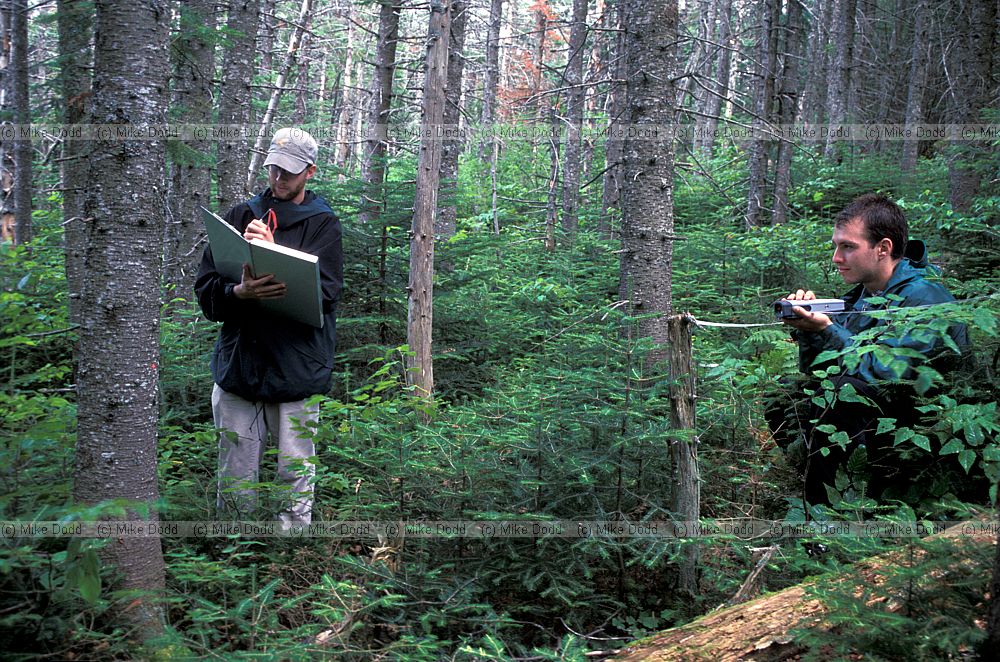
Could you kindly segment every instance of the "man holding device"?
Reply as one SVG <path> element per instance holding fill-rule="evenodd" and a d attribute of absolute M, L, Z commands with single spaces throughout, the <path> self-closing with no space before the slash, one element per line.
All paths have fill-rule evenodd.
<path fill-rule="evenodd" d="M 253 274 L 250 265 L 244 265 L 239 283 L 217 271 L 210 245 L 205 251 L 194 289 L 206 318 L 223 324 L 210 363 L 215 384 L 212 396 L 213 419 L 220 432 L 218 503 L 220 512 L 246 514 L 255 508 L 256 492 L 246 485 L 258 482 L 259 468 L 268 434 L 278 446 L 278 479 L 290 489 L 278 518 L 283 524 L 311 522 L 315 449 L 308 429 L 318 418 L 318 407 L 305 404 L 310 396 L 327 392 L 330 386 L 336 339 L 336 307 L 343 285 L 343 265 L 340 222 L 325 201 L 304 187 L 316 173 L 317 143 L 307 132 L 296 128 L 282 128 L 274 134 L 264 165 L 268 170 L 269 187 L 261 194 L 232 208 L 224 219 L 248 240 L 260 239 L 317 256 L 322 296 L 323 325 L 318 327 L 262 310 L 259 302 L 286 296 L 287 284 L 275 281 L 272 274 Z"/>
<path fill-rule="evenodd" d="M 832 262 L 845 282 L 856 285 L 844 298 L 844 312 L 830 315 L 806 308 L 816 297 L 813 292 L 800 288 L 786 297 L 794 316 L 782 318 L 798 343 L 800 370 L 807 375 L 839 363 L 840 371 L 829 376 L 837 395 L 833 403 L 821 406 L 800 394 L 775 402 L 768 412 L 768 421 L 779 444 L 786 448 L 796 440 L 788 438 L 788 431 L 797 427 L 802 431 L 805 500 L 814 504 L 829 502 L 826 486 L 834 484 L 837 470 L 862 446 L 871 475 L 868 492 L 877 497 L 891 477 L 886 461 L 889 449 L 879 447 L 875 433 L 879 418 L 895 418 L 897 428 L 914 422 L 913 389 L 899 384 L 900 380 L 914 380 L 919 366 L 929 364 L 942 368 L 949 353 L 968 347 L 968 334 L 965 325 L 950 325 L 945 335 L 927 330 L 899 333 L 891 316 L 869 316 L 864 312 L 944 303 L 955 300 L 943 285 L 926 279 L 930 267 L 923 242 L 908 239 L 908 226 L 902 210 L 884 195 L 868 194 L 853 200 L 835 219 Z M 817 362 L 821 352 L 858 351 L 857 361 Z M 818 427 L 830 425 L 847 436 L 846 446 L 838 443 Z M 884 329 L 868 340 L 858 340 L 857 335 L 874 328 Z M 874 351 L 861 348 L 876 344 Z"/>

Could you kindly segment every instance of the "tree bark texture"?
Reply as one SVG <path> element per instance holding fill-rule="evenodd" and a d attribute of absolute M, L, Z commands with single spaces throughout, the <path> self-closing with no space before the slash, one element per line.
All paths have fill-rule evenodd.
<path fill-rule="evenodd" d="M 345 62 L 341 78 L 342 83 L 339 101 L 335 106 L 336 110 L 335 117 L 337 136 L 334 164 L 343 171 L 353 171 L 354 140 L 353 133 L 356 113 L 355 66 L 355 44 L 357 29 L 355 22 L 355 10 L 353 4 L 347 8 L 347 37 Z"/>
<path fill-rule="evenodd" d="M 928 34 L 930 26 L 928 0 L 918 0 L 913 11 L 913 25 L 905 116 L 906 125 L 912 129 L 913 125 L 922 123 L 924 119 L 923 106 L 928 73 L 929 57 L 929 41 Z M 916 140 L 905 140 L 902 145 L 900 168 L 905 173 L 912 172 L 916 167 L 920 142 Z"/>
<path fill-rule="evenodd" d="M 958 14 L 956 22 L 957 34 L 948 58 L 950 85 L 948 96 L 950 122 L 958 124 L 982 122 L 981 110 L 997 102 L 997 88 L 994 78 L 993 64 L 997 41 L 997 3 L 989 0 L 961 0 L 953 5 Z M 949 169 L 950 200 L 953 209 L 962 212 L 970 210 L 974 197 L 981 191 L 982 172 L 976 163 L 980 145 L 966 142 L 953 141 Z"/>
<path fill-rule="evenodd" d="M 432 128 L 442 124 L 446 99 L 450 22 L 450 1 L 432 0 L 428 35 L 423 100 L 423 132 L 418 163 L 410 248 L 410 261 L 408 293 L 407 341 L 413 356 L 408 359 L 407 380 L 421 396 L 430 399 L 433 394 L 433 373 L 432 350 L 434 250 L 434 234 L 440 173 L 442 143 L 433 136 Z"/>
<path fill-rule="evenodd" d="M 496 108 L 498 87 L 500 78 L 500 67 L 499 63 L 500 47 L 500 40 L 503 12 L 503 0 L 491 0 L 490 7 L 489 22 L 487 28 L 486 57 L 483 91 L 483 101 L 480 120 L 481 125 L 485 129 L 496 121 Z M 494 151 L 492 145 L 484 141 L 480 146 L 479 155 L 481 159 L 488 158 L 492 160 Z"/>
<path fill-rule="evenodd" d="M 697 522 L 700 517 L 700 473 L 698 461 L 698 438 L 696 434 L 696 370 L 693 358 L 692 331 L 695 321 L 691 315 L 675 315 L 668 318 L 668 328 L 670 381 L 669 394 L 671 405 L 670 421 L 672 430 L 679 435 L 669 441 L 673 475 L 672 512 L 680 522 Z M 686 594 L 693 596 L 698 594 L 698 571 L 699 547 L 691 542 L 682 549 L 679 564 L 679 589 Z"/>
<path fill-rule="evenodd" d="M 28 29 L 28 0 L 13 0 L 11 4 L 11 58 L 12 78 L 12 104 L 14 108 L 15 123 L 24 126 L 31 123 L 28 70 L 29 58 Z M 13 185 L 15 214 L 15 230 L 14 243 L 18 245 L 28 244 L 32 238 L 33 149 L 30 139 L 14 140 L 14 155 L 15 165 Z"/>
<path fill-rule="evenodd" d="M 588 30 L 587 22 L 588 0 L 573 0 L 572 26 L 570 31 L 569 52 L 565 73 L 568 125 L 566 149 L 563 164 L 563 177 L 561 227 L 570 242 L 578 229 L 578 211 L 580 191 L 582 132 L 586 88 L 583 79 L 584 56 Z"/>
<path fill-rule="evenodd" d="M 625 26 L 625 3 L 619 0 L 617 4 L 615 25 L 617 30 L 615 43 L 612 72 L 613 81 L 609 89 L 608 112 L 610 119 L 609 123 L 612 135 L 606 142 L 605 151 L 606 168 L 603 179 L 602 200 L 602 211 L 598 229 L 601 235 L 609 238 L 612 233 L 612 210 L 620 210 L 621 194 L 623 186 L 624 158 L 624 140 L 615 137 L 623 124 L 627 106 L 627 60 L 625 51 L 627 44 Z"/>
<path fill-rule="evenodd" d="M 853 59 L 857 0 L 836 0 L 833 16 L 833 34 L 835 54 L 829 70 L 827 108 L 827 122 L 833 126 L 845 123 L 850 115 L 848 104 L 852 74 L 851 67 Z M 824 157 L 828 160 L 834 160 L 838 156 L 836 132 L 831 131 L 825 146 Z"/>
<path fill-rule="evenodd" d="M 377 222 L 384 205 L 383 185 L 386 173 L 387 129 L 392 101 L 392 93 L 402 0 L 380 0 L 379 26 L 376 53 L 375 75 L 372 84 L 372 93 L 369 104 L 367 128 L 368 136 L 365 142 L 361 176 L 364 188 L 358 219 L 362 225 Z"/>
<path fill-rule="evenodd" d="M 788 0 L 787 20 L 785 26 L 782 53 L 783 61 L 778 79 L 778 121 L 783 127 L 795 124 L 799 120 L 800 88 L 800 61 L 804 53 L 806 37 L 802 22 L 803 8 L 801 0 Z M 789 214 L 788 193 L 791 183 L 791 169 L 792 157 L 796 147 L 795 141 L 781 140 L 778 145 L 778 151 L 775 169 L 772 224 L 777 225 L 785 223 Z"/>
<path fill-rule="evenodd" d="M 240 137 L 218 142 L 217 176 L 218 204 L 220 211 L 224 213 L 237 203 L 245 199 L 250 191 L 245 188 L 249 145 L 247 129 L 250 125 L 252 92 L 251 83 L 254 72 L 255 39 L 259 12 L 259 0 L 229 0 L 226 27 L 226 39 L 223 46 L 223 57 L 219 90 L 218 120 L 221 125 L 228 125 L 241 131 Z"/>
<path fill-rule="evenodd" d="M 754 95 L 754 116 L 752 122 L 756 138 L 751 145 L 749 155 L 749 177 L 747 210 L 744 225 L 748 228 L 756 227 L 762 224 L 764 213 L 767 208 L 766 183 L 771 150 L 773 141 L 765 136 L 773 119 L 773 105 L 776 75 L 778 21 L 780 14 L 780 0 L 763 0 L 760 13 L 761 25 L 758 38 L 757 59 Z"/>
<path fill-rule="evenodd" d="M 723 110 L 723 101 L 729 96 L 729 81 L 733 57 L 732 32 L 732 0 L 715 0 L 713 13 L 717 18 L 718 28 L 715 55 L 714 77 L 706 82 L 711 92 L 703 94 L 702 112 L 697 124 L 703 128 L 694 148 L 703 156 L 711 157 L 714 149 L 714 136 Z"/>
<path fill-rule="evenodd" d="M 204 235 L 198 206 L 211 207 L 211 162 L 210 145 L 203 141 L 187 141 L 173 144 L 170 205 L 164 239 L 164 283 L 168 291 L 173 290 L 173 296 L 185 296 L 189 293 L 201 258 L 200 243 Z M 178 121 L 189 124 L 211 124 L 213 115 L 212 85 L 215 64 L 213 35 L 215 23 L 215 0 L 189 0 L 180 9 L 180 30 L 172 45 L 173 69 L 173 94 L 172 105 Z"/>
<path fill-rule="evenodd" d="M 626 41 L 628 106 L 625 123 L 637 130 L 649 129 L 649 135 L 627 138 L 624 148 L 623 237 L 621 297 L 630 301 L 633 314 L 643 316 L 639 324 L 639 335 L 652 339 L 654 348 L 647 358 L 647 365 L 652 366 L 665 358 L 667 338 L 666 317 L 671 311 L 673 216 L 673 143 L 668 130 L 673 121 L 675 93 L 672 81 L 676 71 L 676 53 L 678 9 L 676 0 L 628 0 L 626 4 Z"/>
<path fill-rule="evenodd" d="M 459 158 L 463 147 L 463 141 L 457 137 L 461 118 L 461 104 L 465 41 L 468 10 L 464 0 L 453 0 L 451 7 L 451 13 L 447 81 L 447 92 L 443 123 L 450 136 L 442 140 L 441 177 L 439 199 L 440 205 L 435 226 L 435 236 L 439 239 L 446 239 L 454 236 L 456 229 Z"/>
<path fill-rule="evenodd" d="M 93 31 L 93 6 L 85 0 L 59 0 L 57 7 L 58 46 L 60 57 L 60 84 L 62 97 L 63 121 L 68 125 L 83 123 L 89 111 L 91 91 L 91 68 L 93 57 L 91 42 Z M 64 237 L 65 271 L 69 297 L 70 321 L 75 324 L 80 324 L 82 290 L 85 271 L 83 262 L 87 241 L 84 203 L 88 174 L 87 152 L 89 147 L 84 141 L 67 140 L 62 143 L 61 178 Z"/>
<path fill-rule="evenodd" d="M 78 430 L 74 498 L 80 504 L 96 504 L 114 499 L 135 503 L 130 519 L 141 519 L 144 507 L 152 508 L 157 498 L 157 449 L 159 334 L 163 225 L 165 210 L 165 146 L 162 141 L 110 140 L 95 142 L 90 158 L 89 187 L 85 206 L 90 237 L 86 252 L 87 284 L 84 290 L 78 364 Z M 155 125 L 165 122 L 170 2 L 164 1 L 99 0 L 96 5 L 93 123 Z M 155 537 L 116 538 L 103 548 L 104 558 L 118 569 L 121 588 L 140 592 L 118 606 L 117 615 L 143 639 L 162 631 L 162 614 L 155 597 L 164 586 L 164 568 L 160 540 Z M 148 520 L 157 521 L 156 511 L 149 511 Z"/>

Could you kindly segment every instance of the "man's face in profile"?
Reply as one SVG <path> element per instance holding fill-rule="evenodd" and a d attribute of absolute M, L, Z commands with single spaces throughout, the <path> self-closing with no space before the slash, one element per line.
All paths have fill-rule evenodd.
<path fill-rule="evenodd" d="M 856 218 L 845 224 L 835 227 L 832 239 L 834 249 L 832 261 L 844 282 L 852 284 L 877 282 L 881 276 L 880 263 L 880 251 L 884 256 L 884 247 L 880 248 L 881 241 L 871 245 L 862 219 Z"/>

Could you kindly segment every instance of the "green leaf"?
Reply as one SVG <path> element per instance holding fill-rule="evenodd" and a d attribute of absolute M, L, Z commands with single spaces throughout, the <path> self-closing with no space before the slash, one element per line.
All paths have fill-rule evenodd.
<path fill-rule="evenodd" d="M 971 449 L 967 449 L 959 453 L 958 459 L 961 465 L 967 473 L 968 473 L 976 461 L 977 457 L 975 451 Z"/>
<path fill-rule="evenodd" d="M 878 418 L 878 426 L 876 432 L 877 435 L 880 435 L 894 429 L 896 422 L 896 418 Z"/>
<path fill-rule="evenodd" d="M 958 439 L 952 438 L 943 446 L 939 452 L 940 455 L 945 455 L 959 453 L 965 449 L 965 444 Z"/>
<path fill-rule="evenodd" d="M 906 441 L 912 438 L 915 434 L 913 430 L 909 428 L 902 428 L 895 431 L 893 446 L 897 446 Z"/>
<path fill-rule="evenodd" d="M 931 447 L 929 439 L 926 436 L 918 434 L 914 434 L 912 438 L 912 442 L 919 447 L 924 450 L 929 452 L 931 451 Z"/>

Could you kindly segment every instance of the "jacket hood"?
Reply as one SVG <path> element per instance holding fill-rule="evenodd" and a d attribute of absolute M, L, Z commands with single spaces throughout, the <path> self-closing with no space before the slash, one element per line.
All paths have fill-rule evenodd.
<path fill-rule="evenodd" d="M 926 246 L 923 240 L 909 239 L 906 244 L 903 257 L 909 260 L 914 267 L 921 268 L 925 268 L 929 265 Z"/>
<path fill-rule="evenodd" d="M 892 291 L 900 285 L 916 278 L 922 278 L 928 275 L 939 275 L 939 269 L 929 263 L 926 245 L 922 240 L 911 240 L 907 242 L 903 258 L 897 266 L 886 286 L 886 291 Z"/>
<path fill-rule="evenodd" d="M 246 202 L 257 218 L 262 218 L 268 209 L 273 209 L 277 218 L 278 227 L 287 228 L 295 225 L 310 217 L 324 213 L 334 213 L 326 201 L 311 191 L 306 191 L 305 196 L 302 203 L 298 204 L 288 201 L 275 199 L 272 195 L 269 187 L 259 195 Z"/>

